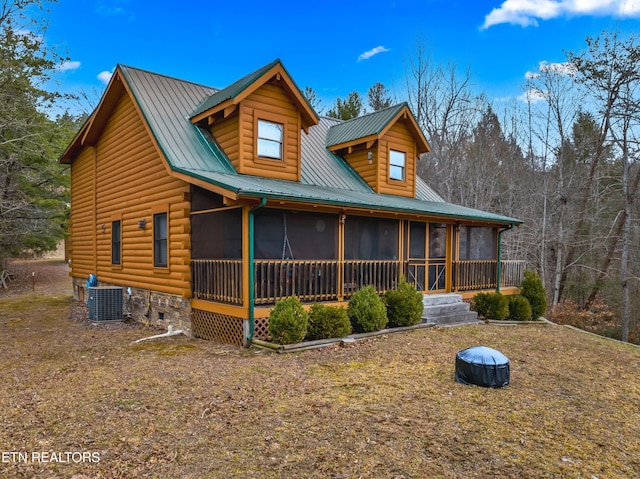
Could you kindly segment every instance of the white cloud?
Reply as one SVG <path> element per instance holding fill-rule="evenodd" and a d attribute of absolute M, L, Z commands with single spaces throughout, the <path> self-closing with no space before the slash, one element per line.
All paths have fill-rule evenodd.
<path fill-rule="evenodd" d="M 517 100 L 526 103 L 535 103 L 543 101 L 547 101 L 549 94 L 547 91 L 539 90 L 541 89 L 531 88 L 525 92 L 521 95 L 517 97 Z"/>
<path fill-rule="evenodd" d="M 108 84 L 114 72 L 104 71 L 97 75 L 97 78 L 101 81 L 106 84 Z"/>
<path fill-rule="evenodd" d="M 547 73 L 553 73 L 570 76 L 572 77 L 576 76 L 578 72 L 576 66 L 572 63 L 568 62 L 560 63 L 549 63 L 545 61 L 540 61 L 539 68 L 540 72 Z"/>
<path fill-rule="evenodd" d="M 578 73 L 576 66 L 572 63 L 568 62 L 560 63 L 549 63 L 546 61 L 541 61 L 537 72 L 527 71 L 524 76 L 526 80 L 537 80 L 542 76 L 541 74 L 549 73 L 553 74 L 570 76 L 571 77 L 575 77 Z"/>
<path fill-rule="evenodd" d="M 374 48 L 373 49 L 363 53 L 358 57 L 358 62 L 364 60 L 366 60 L 380 53 L 391 51 L 383 46 L 379 46 Z"/>
<path fill-rule="evenodd" d="M 96 3 L 96 10 L 99 15 L 106 16 L 114 16 L 125 15 L 126 13 L 125 5 L 130 2 L 127 0 L 101 0 Z"/>
<path fill-rule="evenodd" d="M 524 26 L 538 26 L 538 20 L 546 20 L 563 16 L 589 16 L 640 17 L 640 2 L 632 0 L 505 0 L 500 7 L 493 9 L 486 17 L 481 29 L 486 29 L 494 25 L 506 23 Z"/>
<path fill-rule="evenodd" d="M 75 70 L 81 67 L 81 62 L 77 61 L 65 61 L 55 68 L 59 71 L 66 71 Z"/>

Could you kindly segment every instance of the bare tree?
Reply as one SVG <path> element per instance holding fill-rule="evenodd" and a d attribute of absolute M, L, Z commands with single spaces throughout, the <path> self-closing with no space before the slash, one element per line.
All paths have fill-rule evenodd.
<path fill-rule="evenodd" d="M 633 137 L 640 121 L 640 91 L 640 44 L 637 36 L 622 37 L 616 32 L 604 32 L 598 38 L 587 38 L 587 50 L 579 55 L 569 54 L 569 58 L 576 66 L 581 76 L 581 80 L 587 87 L 596 103 L 601 121 L 600 139 L 594 160 L 601 159 L 609 141 L 615 146 L 622 164 L 622 173 L 621 178 L 624 208 L 624 218 L 622 226 L 622 247 L 620 271 L 620 284 L 622 292 L 622 340 L 627 341 L 629 334 L 629 316 L 630 306 L 628 265 L 631 240 L 631 219 L 633 200 L 633 187 L 630 181 L 630 165 L 638 156 L 637 140 Z M 586 194 L 585 194 L 579 220 L 583 224 L 586 210 Z M 574 254 L 575 249 L 569 251 Z"/>
<path fill-rule="evenodd" d="M 450 202 L 465 203 L 467 199 L 461 197 L 460 184 L 459 180 L 465 167 L 461 159 L 475 126 L 486 107 L 487 102 L 483 95 L 476 94 L 473 89 L 471 72 L 469 68 L 460 73 L 455 63 L 449 63 L 444 66 L 433 64 L 430 52 L 423 41 L 418 41 L 414 55 L 409 58 L 406 70 L 406 85 L 409 104 L 420 126 L 430 142 L 431 152 L 420 159 L 417 173 L 438 188 L 441 195 Z"/>

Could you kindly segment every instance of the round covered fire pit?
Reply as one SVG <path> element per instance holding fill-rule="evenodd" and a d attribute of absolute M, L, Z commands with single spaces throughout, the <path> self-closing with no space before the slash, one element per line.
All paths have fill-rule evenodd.
<path fill-rule="evenodd" d="M 483 346 L 475 346 L 456 353 L 456 367 L 455 380 L 461 383 L 469 385 L 471 384 L 486 387 L 499 388 L 509 384 L 510 372 L 509 359 L 499 351 Z"/>

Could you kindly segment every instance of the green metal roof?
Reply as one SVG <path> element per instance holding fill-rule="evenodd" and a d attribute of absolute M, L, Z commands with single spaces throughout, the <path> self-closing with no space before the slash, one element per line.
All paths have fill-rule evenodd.
<path fill-rule="evenodd" d="M 263 198 L 277 200 L 284 200 L 355 208 L 372 209 L 398 213 L 434 216 L 451 219 L 457 219 L 502 224 L 521 224 L 521 220 L 448 203 L 440 201 L 426 201 L 414 198 L 368 192 L 346 190 L 323 186 L 311 185 L 295 182 L 244 175 L 217 174 L 206 171 L 192 170 L 182 171 L 185 173 L 228 190 L 241 197 Z"/>
<path fill-rule="evenodd" d="M 340 123 L 331 127 L 327 135 L 326 146 L 330 147 L 336 145 L 345 143 L 362 138 L 380 134 L 384 129 L 408 103 L 400 103 L 400 104 L 346 121 Z"/>
<path fill-rule="evenodd" d="M 309 134 L 301 133 L 302 146 L 301 157 L 302 180 L 298 182 L 281 180 L 238 174 L 209 131 L 192 124 L 190 117 L 195 108 L 216 94 L 216 89 L 125 66 L 119 66 L 125 80 L 147 122 L 171 169 L 222 188 L 240 197 L 274 199 L 403 213 L 463 219 L 498 224 L 520 224 L 521 220 L 446 203 L 420 179 L 417 186 L 418 198 L 376 194 L 369 186 L 342 158 L 329 152 L 326 147 L 326 137 L 332 129 L 343 124 L 331 125 L 336 120 L 322 119 L 319 124 L 309 128 Z M 373 113 L 376 126 L 366 128 L 379 128 L 382 123 L 390 121 L 403 105 Z M 360 132 L 369 131 L 362 125 Z"/>
<path fill-rule="evenodd" d="M 234 98 L 250 86 L 264 74 L 276 65 L 282 63 L 278 58 L 272 62 L 264 66 L 240 79 L 223 89 L 213 94 L 201 102 L 191 114 L 191 118 L 210 109 L 220 104 L 229 99 Z"/>
<path fill-rule="evenodd" d="M 195 106 L 218 90 L 200 85 L 126 66 L 119 67 L 155 138 L 170 165 L 175 168 L 193 168 L 209 170 L 213 172 L 228 173 L 236 172 L 230 162 L 221 151 L 209 133 L 192 124 L 188 118 Z"/>

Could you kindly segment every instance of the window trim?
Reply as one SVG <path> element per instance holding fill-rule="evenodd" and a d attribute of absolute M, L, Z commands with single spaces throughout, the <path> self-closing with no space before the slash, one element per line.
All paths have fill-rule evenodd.
<path fill-rule="evenodd" d="M 285 159 L 286 155 L 285 150 L 285 146 L 287 135 L 287 124 L 286 119 L 280 116 L 271 114 L 267 112 L 255 111 L 254 122 L 254 138 L 255 156 L 256 160 L 264 162 L 273 165 L 283 165 L 286 163 Z M 268 156 L 260 155 L 259 150 L 259 140 L 264 139 L 259 136 L 259 126 L 260 122 L 272 124 L 280 126 L 282 134 L 280 144 L 280 158 Z M 267 138 L 263 138 L 269 141 L 276 141 Z"/>
<path fill-rule="evenodd" d="M 407 153 L 405 151 L 393 149 L 394 148 L 389 148 L 389 179 L 395 181 L 406 182 Z M 402 155 L 403 161 L 402 166 L 396 163 L 392 163 L 392 157 L 394 153 Z M 402 174 L 401 178 L 394 177 L 392 173 L 394 167 L 399 168 Z"/>
<path fill-rule="evenodd" d="M 168 208 L 164 209 L 159 209 L 152 213 L 153 227 L 153 267 L 156 268 L 166 270 L 169 266 L 169 219 Z M 164 216 L 165 220 L 165 225 L 164 238 L 157 238 L 157 227 L 156 218 L 161 216 Z M 165 257 L 166 263 L 160 263 L 157 261 L 158 257 L 158 244 L 162 244 L 164 241 Z"/>

